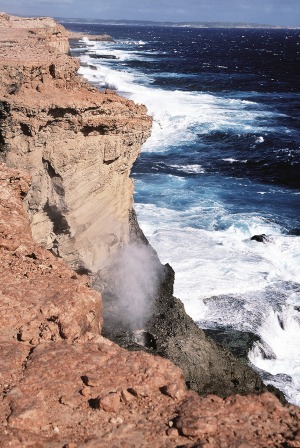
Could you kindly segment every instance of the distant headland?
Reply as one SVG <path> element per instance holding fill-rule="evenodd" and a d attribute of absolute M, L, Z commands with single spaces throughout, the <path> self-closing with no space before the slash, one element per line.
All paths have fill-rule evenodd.
<path fill-rule="evenodd" d="M 297 29 L 300 27 L 275 26 L 277 25 L 264 24 L 241 22 L 204 22 L 200 21 L 186 22 L 178 22 L 164 21 L 160 22 L 154 21 L 132 20 L 106 20 L 98 19 L 76 18 L 68 18 L 56 17 L 55 19 L 60 22 L 69 23 L 80 23 L 95 24 L 114 25 L 137 26 L 165 27 L 174 27 L 197 28 L 239 28 L 243 29 L 247 28 L 251 29 L 260 28 L 283 29 Z"/>

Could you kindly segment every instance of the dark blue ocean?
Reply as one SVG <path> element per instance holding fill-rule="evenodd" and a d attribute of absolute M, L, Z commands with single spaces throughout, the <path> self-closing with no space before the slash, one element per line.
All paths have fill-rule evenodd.
<path fill-rule="evenodd" d="M 152 136 L 145 144 L 132 172 L 135 183 L 135 206 L 141 226 L 163 262 L 169 262 L 176 271 L 175 294 L 183 300 L 187 311 L 202 328 L 232 328 L 257 334 L 260 338 L 249 353 L 249 360 L 260 372 L 264 380 L 282 389 L 290 401 L 300 404 L 300 137 L 299 129 L 300 103 L 300 31 L 281 29 L 206 29 L 95 25 L 68 23 L 67 27 L 75 31 L 84 31 L 88 36 L 71 52 L 80 56 L 83 64 L 79 72 L 100 89 L 110 88 L 135 101 L 146 105 L 154 120 Z M 115 43 L 89 41 L 88 34 L 112 34 Z M 251 240 L 251 235 L 267 235 L 267 242 L 261 243 Z"/>

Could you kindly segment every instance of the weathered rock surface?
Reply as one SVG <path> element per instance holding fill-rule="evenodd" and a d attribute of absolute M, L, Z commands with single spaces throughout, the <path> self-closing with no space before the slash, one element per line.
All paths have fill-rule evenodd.
<path fill-rule="evenodd" d="M 198 441 L 184 444 L 185 448 L 207 447 L 216 448 L 284 447 L 300 446 L 300 435 L 298 417 L 296 417 L 292 426 L 287 431 L 282 411 L 289 413 L 291 408 L 283 408 L 272 394 L 265 393 L 255 398 L 251 396 L 244 397 L 236 395 L 225 400 L 214 396 L 191 398 L 181 404 L 179 415 L 175 420 L 175 424 L 180 433 L 188 437 L 196 437 Z M 292 409 L 292 414 L 298 415 L 299 410 Z M 200 404 L 202 412 L 199 416 L 197 408 Z"/>
<path fill-rule="evenodd" d="M 77 60 L 57 51 L 57 35 L 66 40 L 68 34 L 61 26 L 53 27 L 52 19 L 14 20 L 2 15 L 0 28 L 0 156 L 10 167 L 26 169 L 32 175 L 32 185 L 26 201 L 35 241 L 52 250 L 65 259 L 69 265 L 78 270 L 95 271 L 103 266 L 108 256 L 114 253 L 129 240 L 129 213 L 132 207 L 133 184 L 129 177 L 130 169 L 140 150 L 142 144 L 150 134 L 151 118 L 147 116 L 145 107 L 120 97 L 111 92 L 100 93 L 76 75 L 79 64 Z M 45 32 L 48 38 L 40 37 Z M 53 40 L 54 46 L 48 46 Z"/>
<path fill-rule="evenodd" d="M 78 276 L 59 259 L 33 242 L 31 236 L 30 223 L 25 215 L 21 201 L 21 197 L 26 195 L 29 189 L 29 176 L 17 170 L 11 170 L 1 163 L 0 170 L 0 272 L 1 281 L 0 338 L 22 341 L 28 344 L 35 345 L 42 340 L 66 340 L 75 341 L 88 332 L 97 334 L 101 331 L 102 317 L 102 306 L 100 294 L 87 287 L 88 278 Z"/>
<path fill-rule="evenodd" d="M 165 359 L 142 352 L 128 352 L 99 335 L 101 297 L 85 285 L 86 277 L 80 278 L 57 258 L 31 240 L 29 220 L 24 213 L 22 201 L 29 189 L 29 176 L 21 171 L 8 169 L 3 163 L 0 167 L 0 258 L 1 262 L 0 289 L 1 312 L 0 319 L 0 447 L 66 447 L 70 448 L 91 447 L 117 448 L 122 447 L 176 447 L 249 448 L 277 447 L 288 448 L 300 446 L 300 410 L 294 406 L 283 407 L 273 395 L 266 393 L 259 396 L 236 396 L 225 399 L 211 395 L 204 398 L 186 389 L 181 370 Z M 67 322 L 65 312 L 72 313 L 72 318 Z M 29 328 L 29 332 L 19 332 L 20 327 Z"/>
<path fill-rule="evenodd" d="M 17 36 L 23 35 L 23 36 L 27 35 L 32 36 L 41 44 L 49 46 L 56 49 L 62 53 L 69 53 L 69 45 L 68 38 L 70 34 L 67 30 L 53 19 L 48 17 L 38 18 L 29 18 L 14 16 L 3 13 L 0 12 L 0 27 L 9 28 L 9 35 L 11 36 L 12 29 L 25 30 L 25 33 L 18 33 Z"/>

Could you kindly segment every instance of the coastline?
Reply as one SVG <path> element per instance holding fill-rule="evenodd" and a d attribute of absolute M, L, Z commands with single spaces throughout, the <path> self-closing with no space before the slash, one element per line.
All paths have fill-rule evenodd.
<path fill-rule="evenodd" d="M 89 39 L 91 39 L 95 41 L 112 42 L 114 41 L 112 37 L 113 36 L 111 36 L 107 34 L 102 34 L 104 35 L 89 35 Z M 69 38 L 69 40 L 77 40 L 82 39 L 82 38 L 87 36 L 86 33 L 82 32 L 80 32 L 70 31 Z"/>
<path fill-rule="evenodd" d="M 174 295 L 182 300 L 188 313 L 201 328 L 228 328 L 254 333 L 261 339 L 253 343 L 248 353 L 251 362 L 265 381 L 279 388 L 293 404 L 299 405 L 298 344 L 299 313 L 292 307 L 298 305 L 299 277 L 297 267 L 300 240 L 296 230 L 299 226 L 299 184 L 297 180 L 298 155 L 294 148 L 298 146 L 296 97 L 291 92 L 297 91 L 297 76 L 294 69 L 297 51 L 297 32 L 229 31 L 225 34 L 233 38 L 223 40 L 224 34 L 218 30 L 196 31 L 123 27 L 99 26 L 85 26 L 91 32 L 95 30 L 115 33 L 116 43 L 109 45 L 86 40 L 86 54 L 79 57 L 83 63 L 79 73 L 102 89 L 109 87 L 146 106 L 154 119 L 153 130 L 132 170 L 135 186 L 135 205 L 140 224 L 163 263 L 170 263 L 176 272 Z M 263 233 L 269 236 L 270 244 L 258 244 L 250 238 Z M 119 60 L 92 61 L 94 54 L 113 56 Z M 274 89 L 282 89 L 283 102 L 273 93 Z M 211 63 L 209 67 L 198 67 L 198 60 Z M 280 149 L 285 142 L 290 150 L 283 154 Z M 284 124 L 278 111 L 287 113 Z M 252 59 L 248 57 L 247 47 L 252 47 Z M 91 70 L 85 64 L 91 63 L 98 69 Z M 209 49 L 204 57 L 202 43 Z M 198 44 L 181 46 L 183 41 Z M 231 54 L 234 59 L 226 61 L 226 54 Z M 74 30 L 83 25 L 71 25 Z M 271 48 L 281 48 L 280 54 Z M 281 283 L 289 279 L 295 282 Z M 270 56 L 264 57 L 266 50 Z"/>
<path fill-rule="evenodd" d="M 201 429 L 204 408 L 215 402 L 221 411 L 220 420 L 228 415 L 228 406 L 238 416 L 244 406 L 257 416 L 262 415 L 274 425 L 280 414 L 287 421 L 275 430 L 257 435 L 252 446 L 264 446 L 266 439 L 275 443 L 276 437 L 286 432 L 285 440 L 297 440 L 298 408 L 289 406 L 283 409 L 275 397 L 267 394 L 258 397 L 232 398 L 226 401 L 216 398 L 202 398 L 186 390 L 180 370 L 168 361 L 146 354 L 125 351 L 98 335 L 101 322 L 100 294 L 92 292 L 89 306 L 98 302 L 99 308 L 84 310 L 82 317 L 70 316 L 70 310 L 76 311 L 79 305 L 73 295 L 66 309 L 59 310 L 66 305 L 62 289 L 58 303 L 50 296 L 48 307 L 42 307 L 42 322 L 31 314 L 19 315 L 12 333 L 6 328 L 12 324 L 4 313 L 6 323 L 2 336 L 20 351 L 15 363 L 18 374 L 9 370 L 4 382 L 2 397 L 4 409 L 2 419 L 5 429 L 3 441 L 37 440 L 39 444 L 52 439 L 54 447 L 62 441 L 84 443 L 89 439 L 96 447 L 100 439 L 103 446 L 111 446 L 111 440 L 119 437 L 130 446 L 147 446 L 154 433 L 158 436 L 155 446 L 174 446 L 184 443 L 203 441 L 211 434 L 217 445 L 222 438 L 228 442 L 236 439 L 233 421 L 219 433 L 218 422 L 212 421 L 213 409 L 205 415 L 209 423 Z M 63 151 L 75 151 L 68 144 L 68 136 L 76 127 L 76 139 L 81 138 L 86 145 L 88 136 L 92 141 L 91 150 L 94 169 L 96 151 L 100 150 L 102 161 L 108 170 L 107 181 L 111 180 L 115 171 L 127 179 L 130 164 L 149 133 L 150 120 L 142 106 L 138 106 L 109 92 L 101 95 L 101 109 L 106 119 L 85 113 L 91 108 L 97 112 L 99 93 L 72 74 L 79 67 L 76 62 L 57 53 L 51 41 L 53 51 L 46 59 L 48 71 L 42 66 L 44 59 L 40 57 L 34 65 L 40 67 L 40 78 L 32 76 L 28 59 L 22 68 L 26 80 L 13 87 L 11 81 L 20 70 L 20 58 L 11 58 L 10 72 L 2 68 L 4 91 L 1 102 L 2 156 L 13 166 L 29 170 L 33 178 L 31 190 L 26 175 L 3 170 L 4 192 L 15 186 L 15 194 L 20 196 L 11 205 L 10 214 L 17 205 L 22 216 L 22 198 L 31 218 L 31 226 L 44 224 L 32 233 L 39 242 L 64 258 L 80 272 L 97 270 L 86 253 L 79 263 L 60 251 L 69 239 L 74 246 L 75 227 L 69 229 L 66 224 L 70 222 L 67 183 L 80 182 L 77 171 L 73 177 L 66 177 L 63 168 L 72 161 L 79 171 L 78 158 L 71 158 L 68 152 L 57 161 L 55 151 L 59 140 L 54 140 L 53 146 L 41 157 L 41 130 L 38 126 L 41 115 L 51 104 L 52 122 L 42 124 L 49 127 L 45 142 L 50 141 L 49 131 L 57 132 L 65 146 Z M 164 278 L 156 302 L 156 315 L 154 320 L 149 319 L 149 333 L 155 333 L 157 352 L 171 359 L 177 358 L 186 367 L 187 340 L 191 343 L 192 362 L 195 366 L 194 351 L 201 352 L 199 363 L 206 363 L 199 379 L 185 379 L 197 382 L 196 390 L 202 384 L 204 393 L 219 393 L 222 397 L 234 392 L 245 393 L 264 390 L 256 374 L 238 362 L 225 351 L 208 340 L 185 313 L 181 302 L 173 297 L 173 271 L 166 265 Z M 7 257 L 19 257 L 22 268 L 18 275 L 21 282 L 28 270 L 27 262 L 34 263 L 42 257 L 50 256 L 47 269 L 50 276 L 58 259 L 57 269 L 65 280 L 72 278 L 84 297 L 88 294 L 87 286 L 81 287 L 81 276 L 68 270 L 64 273 L 60 259 L 35 245 L 33 250 L 27 218 L 22 217 L 22 225 L 19 229 L 20 241 L 12 239 L 13 230 L 1 229 L 5 243 L 1 247 Z M 108 245 L 112 255 L 130 241 L 139 246 L 148 246 L 132 213 L 132 185 L 126 182 L 128 190 L 126 194 L 125 235 L 117 245 L 111 238 Z M 39 100 L 39 113 L 24 120 L 26 108 L 37 106 L 17 97 L 23 89 Z M 45 221 L 36 220 L 41 200 L 53 208 L 45 214 L 52 219 L 52 229 L 44 225 Z M 25 156 L 36 152 L 42 160 L 42 175 L 37 176 L 33 160 Z M 108 287 L 105 293 L 114 294 L 114 275 L 109 272 L 112 267 L 108 269 Z M 253 435 L 247 425 L 247 414 L 243 427 L 245 441 L 253 442 Z M 35 387 L 40 390 L 40 399 L 29 401 Z M 101 153 L 101 142 L 107 130 L 111 133 Z M 228 384 L 224 381 L 222 361 L 227 365 Z M 50 379 L 62 374 L 71 376 L 54 383 Z M 109 429 L 108 434 L 94 432 L 99 425 Z M 44 240 L 46 231 L 56 234 L 52 241 Z M 37 277 L 33 277 L 28 294 L 32 296 Z M 79 418 L 83 423 L 83 428 L 72 434 Z M 20 244 L 27 226 L 28 245 Z M 46 200 L 38 195 L 43 185 L 48 196 Z M 66 359 L 74 367 L 65 373 Z M 93 234 L 89 234 L 90 244 L 96 245 Z M 92 211 L 80 209 L 85 218 Z M 212 370 L 212 362 L 218 366 L 219 373 Z M 125 153 L 121 153 L 119 131 Z M 129 433 L 124 428 L 125 423 L 132 426 Z M 86 131 L 85 140 L 80 134 L 83 127 Z M 112 181 L 111 189 L 115 194 L 116 184 Z M 41 369 L 42 363 L 47 363 L 47 371 Z M 64 417 L 62 422 L 55 419 L 55 415 Z M 16 32 L 12 34 L 14 42 L 18 42 Z M 183 343 L 182 350 L 178 351 L 178 342 Z M 143 422 L 138 419 L 141 414 L 146 416 Z M 72 90 L 75 95 L 71 100 L 68 96 Z M 203 383 L 203 374 L 206 370 L 207 379 Z M 154 417 L 161 412 L 159 423 Z M 39 275 L 43 276 L 43 268 L 39 267 Z M 12 292 L 16 288 L 10 278 Z M 53 95 L 58 88 L 59 99 Z M 85 177 L 94 171 L 84 171 Z M 19 297 L 15 295 L 14 301 L 17 305 Z M 110 367 L 104 370 L 108 359 Z M 104 250 L 103 259 L 109 258 Z M 112 193 L 108 199 L 115 201 Z M 176 316 L 179 324 L 175 330 Z M 99 189 L 95 183 L 93 192 Z M 2 279 L 9 275 L 4 271 Z M 40 50 L 45 54 L 45 46 Z M 86 197 L 94 196 L 86 192 Z"/>

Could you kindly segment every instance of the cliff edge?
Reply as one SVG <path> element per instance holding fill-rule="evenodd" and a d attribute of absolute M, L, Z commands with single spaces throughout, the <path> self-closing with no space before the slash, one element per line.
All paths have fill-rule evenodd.
<path fill-rule="evenodd" d="M 34 240 L 63 258 L 73 269 L 94 272 L 104 265 L 106 260 L 129 240 L 129 213 L 132 208 L 133 183 L 129 178 L 130 169 L 138 154 L 142 144 L 150 134 L 152 119 L 147 116 L 145 107 L 120 97 L 111 92 L 101 93 L 77 76 L 78 61 L 61 52 L 61 47 L 66 51 L 69 33 L 51 19 L 15 20 L 2 15 L 0 19 L 0 93 L 1 97 L 0 112 L 0 157 L 9 167 L 26 169 L 32 176 L 32 185 L 26 200 L 26 207 L 30 217 Z"/>

